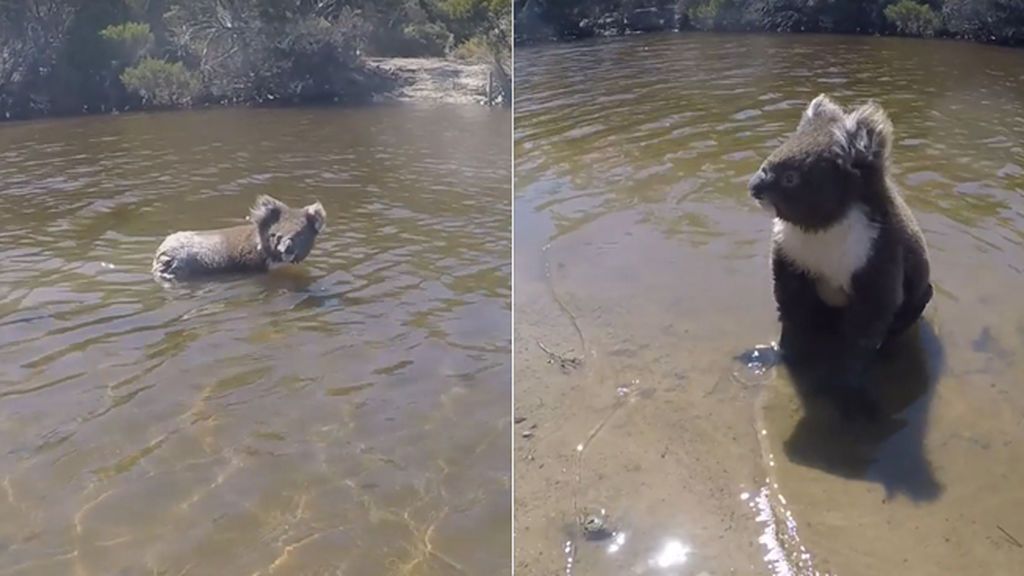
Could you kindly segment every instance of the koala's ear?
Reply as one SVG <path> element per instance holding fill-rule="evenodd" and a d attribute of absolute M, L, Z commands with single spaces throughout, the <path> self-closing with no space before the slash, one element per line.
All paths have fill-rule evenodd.
<path fill-rule="evenodd" d="M 819 120 L 841 121 L 845 117 L 842 108 L 835 102 L 825 94 L 821 94 L 812 100 L 804 111 L 797 129 L 802 130 L 806 128 L 813 123 Z"/>
<path fill-rule="evenodd" d="M 318 233 L 322 231 L 325 226 L 326 220 L 326 213 L 321 203 L 318 201 L 315 203 L 304 207 L 304 212 L 308 221 L 313 224 Z"/>
<path fill-rule="evenodd" d="M 847 115 L 843 123 L 842 134 L 843 143 L 850 163 L 854 165 L 867 164 L 884 164 L 888 159 L 890 153 L 893 134 L 893 125 L 886 112 L 878 103 L 872 101 L 857 108 Z"/>
<path fill-rule="evenodd" d="M 278 220 L 287 206 L 278 200 L 267 195 L 259 195 L 256 200 L 250 211 L 249 220 L 261 228 L 269 227 Z"/>

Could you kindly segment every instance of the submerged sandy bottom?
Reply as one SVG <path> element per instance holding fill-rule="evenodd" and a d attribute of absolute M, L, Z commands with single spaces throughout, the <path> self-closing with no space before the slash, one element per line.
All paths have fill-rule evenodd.
<path fill-rule="evenodd" d="M 1023 53 L 968 44 L 829 36 L 664 34 L 523 49 L 516 53 L 515 343 L 515 539 L 517 575 L 861 575 L 1018 574 L 1024 562 L 1024 390 L 1024 300 L 1024 167 L 1024 86 L 1018 73 Z M 818 406 L 804 407 L 785 369 L 756 373 L 736 358 L 778 337 L 767 261 L 771 219 L 749 199 L 744 185 L 762 160 L 796 124 L 804 104 L 823 91 L 847 105 L 878 97 L 895 121 L 894 176 L 923 227 L 931 252 L 936 293 L 923 322 L 873 371 L 872 384 L 882 392 L 887 418 L 871 426 L 849 427 Z M 581 365 L 560 367 L 545 350 L 582 359 Z"/>
<path fill-rule="evenodd" d="M 898 567 L 900 574 L 1012 574 L 1020 566 L 1022 550 L 1012 541 L 1023 533 L 1024 490 L 1015 479 L 1024 476 L 1024 447 L 1020 442 L 1024 393 L 1017 386 L 1023 365 L 1010 351 L 1024 345 L 1024 328 L 1014 303 L 1024 282 L 939 255 L 937 265 L 960 268 L 959 281 L 951 277 L 898 357 L 878 367 L 893 419 L 853 432 L 821 413 L 805 411 L 782 367 L 758 376 L 734 357 L 775 337 L 766 264 L 753 273 L 745 261 L 763 251 L 753 242 L 730 249 L 676 243 L 644 227 L 639 211 L 605 217 L 541 249 L 535 246 L 517 251 L 516 382 L 516 574 L 886 574 Z M 576 517 L 604 508 L 609 533 L 590 541 Z M 545 350 L 582 360 L 581 367 L 562 369 Z M 973 304 L 952 298 L 947 291 L 966 292 L 969 285 Z M 982 304 L 1016 314 L 983 315 Z M 768 230 L 755 225 L 751 239 Z"/>
<path fill-rule="evenodd" d="M 516 416 L 525 420 L 517 424 L 515 471 L 517 574 L 544 574 L 570 572 L 585 574 L 652 574 L 675 552 L 688 550 L 686 566 L 748 570 L 762 553 L 757 543 L 757 527 L 738 495 L 755 490 L 764 475 L 749 408 L 754 391 L 733 381 L 728 332 L 696 329 L 712 312 L 710 305 L 684 297 L 688 289 L 713 280 L 704 274 L 680 275 L 671 294 L 654 288 L 663 270 L 674 265 L 655 237 L 639 234 L 608 234 L 609 223 L 558 241 L 542 253 L 517 246 L 516 381 Z M 602 508 L 606 509 L 610 528 L 625 535 L 598 541 L 584 540 L 575 515 Z M 582 366 L 566 375 L 537 343 L 554 352 L 582 357 Z M 526 269 L 543 257 L 550 263 L 550 281 Z M 569 316 L 556 299 L 574 315 L 583 338 L 582 345 Z M 755 314 L 747 317 L 751 328 L 768 320 Z M 729 270 L 719 269 L 719 283 L 728 287 Z M 622 258 L 627 252 L 644 258 Z M 525 430 L 534 435 L 522 440 Z"/>

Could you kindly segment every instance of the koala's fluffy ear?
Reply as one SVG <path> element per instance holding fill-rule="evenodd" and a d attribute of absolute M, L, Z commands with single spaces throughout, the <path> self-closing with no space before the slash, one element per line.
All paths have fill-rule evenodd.
<path fill-rule="evenodd" d="M 841 137 L 850 163 L 855 165 L 868 163 L 875 164 L 884 164 L 888 159 L 890 153 L 893 134 L 893 125 L 886 112 L 878 103 L 871 101 L 852 111 L 844 120 Z"/>
<path fill-rule="evenodd" d="M 316 203 L 306 206 L 304 210 L 307 220 L 313 224 L 318 233 L 322 231 L 326 222 L 326 213 L 321 203 L 318 200 Z"/>
<path fill-rule="evenodd" d="M 841 107 L 825 94 L 820 94 L 811 101 L 803 113 L 797 129 L 802 130 L 819 120 L 842 121 L 844 118 L 844 113 Z"/>
<path fill-rule="evenodd" d="M 250 211 L 249 220 L 261 228 L 269 226 L 276 222 L 287 207 L 286 205 L 272 197 L 267 195 L 259 195 L 256 200 Z"/>

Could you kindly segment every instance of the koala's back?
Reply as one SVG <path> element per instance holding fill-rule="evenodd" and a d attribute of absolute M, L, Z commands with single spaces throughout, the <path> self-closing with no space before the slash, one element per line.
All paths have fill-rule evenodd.
<path fill-rule="evenodd" d="M 904 301 L 903 308 L 918 308 L 923 309 L 932 296 L 932 289 L 930 281 L 930 268 L 928 251 L 924 235 L 911 210 L 893 184 L 889 183 L 887 193 L 890 206 L 889 215 L 890 222 L 886 222 L 887 227 L 894 232 L 892 236 L 894 242 L 899 242 L 904 275 L 903 292 Z"/>
<path fill-rule="evenodd" d="M 265 262 L 259 255 L 255 231 L 251 225 L 243 225 L 238 227 L 207 231 L 184 231 L 173 233 L 166 238 L 157 249 L 152 266 L 152 273 L 165 279 L 181 279 L 213 272 L 238 271 L 265 268 Z"/>

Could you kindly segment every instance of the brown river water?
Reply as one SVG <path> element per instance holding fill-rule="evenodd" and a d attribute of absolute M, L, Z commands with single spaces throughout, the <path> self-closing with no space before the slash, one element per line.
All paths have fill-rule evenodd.
<path fill-rule="evenodd" d="M 1024 573 L 1024 281 L 1024 51 L 950 42 L 837 36 L 658 34 L 524 48 L 516 51 L 515 201 L 515 563 L 517 575 L 911 575 L 1012 575 Z M 875 97 L 895 122 L 894 174 L 925 232 L 931 250 L 936 293 L 924 320 L 893 355 L 877 365 L 872 381 L 884 391 L 886 417 L 872 425 L 851 429 L 798 400 L 784 368 L 754 366 L 748 352 L 778 338 L 767 262 L 771 218 L 749 199 L 745 184 L 763 159 L 796 124 L 804 105 L 822 91 L 848 105 Z"/>
<path fill-rule="evenodd" d="M 348 109 L 224 110 L 96 117 L 0 125 L 0 574 L 65 575 L 162 574 L 441 575 L 509 574 L 511 547 L 511 295 L 511 113 L 472 106 L 403 105 Z M 213 228 L 241 223 L 257 193 L 269 193 L 294 206 L 321 200 L 328 223 L 306 263 L 266 275 L 164 288 L 148 274 L 153 251 L 165 235 L 175 230 Z"/>

